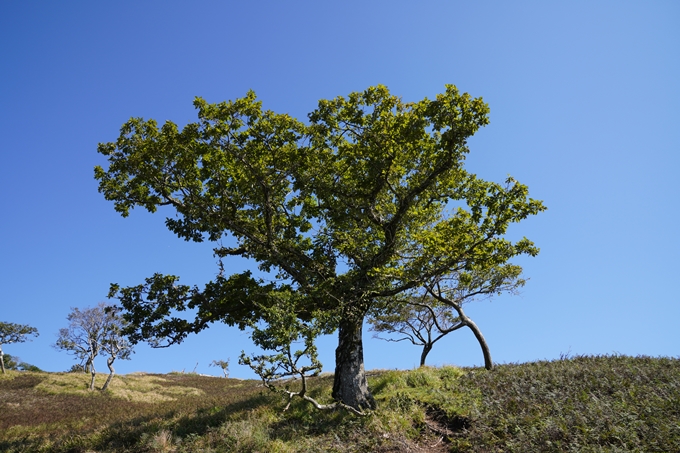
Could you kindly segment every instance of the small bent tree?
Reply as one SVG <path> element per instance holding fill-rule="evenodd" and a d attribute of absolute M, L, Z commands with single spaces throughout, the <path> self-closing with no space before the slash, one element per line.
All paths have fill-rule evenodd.
<path fill-rule="evenodd" d="M 315 340 L 319 335 L 331 333 L 336 321 L 330 319 L 328 313 L 312 313 L 302 319 L 297 315 L 299 311 L 295 306 L 299 299 L 299 295 L 281 293 L 275 302 L 266 307 L 260 307 L 261 323 L 251 323 L 252 332 L 251 337 L 255 345 L 274 354 L 264 354 L 247 356 L 243 351 L 239 359 L 240 364 L 249 366 L 262 380 L 264 385 L 272 391 L 286 395 L 289 399 L 283 411 L 288 410 L 293 399 L 297 397 L 312 404 L 316 409 L 327 410 L 342 408 L 358 415 L 365 415 L 365 413 L 338 400 L 328 404 L 322 404 L 308 394 L 308 378 L 318 376 L 322 369 L 322 364 L 319 360 Z M 289 378 L 300 379 L 300 389 L 296 391 L 291 389 Z M 298 344 L 301 349 L 294 350 Z"/>
<path fill-rule="evenodd" d="M 304 122 L 282 113 L 264 110 L 253 92 L 238 100 L 212 105 L 197 97 L 198 120 L 180 129 L 175 123 L 133 118 L 123 125 L 116 142 L 101 143 L 97 150 L 108 159 L 107 168 L 94 167 L 99 190 L 124 218 L 137 206 L 152 212 L 167 208 L 165 226 L 184 241 L 211 241 L 217 257 L 241 257 L 246 268 L 226 278 L 221 274 L 201 288 L 179 284 L 177 276 L 156 274 L 137 286 L 112 285 L 108 296 L 121 300 L 131 341 L 147 341 L 159 347 L 177 343 L 217 322 L 246 328 L 265 320 L 266 311 L 283 291 L 299 294 L 299 303 L 288 305 L 301 331 L 290 337 L 278 336 L 278 328 L 262 330 L 263 335 L 272 335 L 273 357 L 291 372 L 301 371 L 294 352 L 278 342 L 296 338 L 306 341 L 316 329 L 338 332 L 332 398 L 358 411 L 376 407 L 365 375 L 362 332 L 366 314 L 389 298 L 429 285 L 453 274 L 483 266 L 501 265 L 516 256 L 538 254 L 538 248 L 526 238 L 513 242 L 504 238 L 508 225 L 544 210 L 543 202 L 529 198 L 527 187 L 509 178 L 504 185 L 483 180 L 464 169 L 468 139 L 488 122 L 488 105 L 448 84 L 444 93 L 408 104 L 381 85 L 320 102 Z M 254 260 L 267 279 L 254 277 L 248 268 Z M 449 300 L 445 291 L 439 296 Z"/>
<path fill-rule="evenodd" d="M 367 320 L 371 325 L 370 330 L 374 332 L 374 338 L 392 342 L 408 341 L 414 345 L 422 347 L 420 359 L 420 366 L 424 366 L 428 355 L 438 341 L 448 334 L 465 326 L 453 312 L 451 308 L 426 295 L 418 297 L 412 297 L 405 301 L 395 300 L 388 302 L 386 306 L 369 313 Z M 385 333 L 389 336 L 380 336 Z"/>
<path fill-rule="evenodd" d="M 483 353 L 485 367 L 491 370 L 493 366 L 489 346 L 476 323 L 464 312 L 463 305 L 474 300 L 487 299 L 503 293 L 516 294 L 527 280 L 520 278 L 521 267 L 507 263 L 497 263 L 493 265 L 479 265 L 475 268 L 440 277 L 421 288 L 417 288 L 408 298 L 389 301 L 383 309 L 370 313 L 368 320 L 372 325 L 371 330 L 376 332 L 375 337 L 389 341 L 409 341 L 413 344 L 423 346 L 420 365 L 425 365 L 426 358 L 436 342 L 446 335 L 463 327 L 470 328 L 478 341 Z M 381 338 L 378 333 L 396 334 L 396 338 Z"/>
<path fill-rule="evenodd" d="M 131 352 L 131 346 L 121 335 L 123 323 L 117 314 L 104 302 L 100 302 L 97 306 L 81 310 L 73 307 L 67 317 L 70 326 L 60 329 L 57 341 L 54 346 L 58 349 L 65 350 L 80 360 L 86 372 L 90 372 L 91 376 L 89 390 L 94 390 L 96 374 L 94 363 L 96 357 L 103 351 L 109 355 L 107 362 L 109 366 L 110 374 L 102 391 L 106 388 L 110 382 L 114 372 L 112 365 L 115 358 L 128 359 Z"/>
<path fill-rule="evenodd" d="M 226 361 L 222 360 L 213 360 L 210 364 L 209 366 L 214 366 L 219 368 L 222 370 L 224 378 L 228 378 L 229 374 L 229 365 L 230 361 L 228 358 Z"/>
<path fill-rule="evenodd" d="M 107 364 L 109 371 L 109 375 L 101 390 L 105 391 L 108 387 L 114 375 L 115 371 L 113 364 L 116 359 L 129 360 L 133 350 L 133 346 L 123 335 L 123 330 L 126 324 L 123 318 L 118 315 L 118 309 L 115 307 L 105 307 L 104 321 L 104 335 L 101 348 L 103 352 L 107 354 Z"/>
<path fill-rule="evenodd" d="M 39 336 L 37 329 L 28 325 L 17 324 L 15 323 L 0 322 L 0 366 L 4 375 L 5 371 L 4 354 L 2 348 L 2 344 L 24 343 L 22 342 L 30 341 L 28 337 L 31 336 Z"/>
<path fill-rule="evenodd" d="M 525 285 L 526 280 L 521 277 L 522 267 L 506 262 L 499 262 L 493 259 L 486 262 L 480 262 L 475 266 L 447 276 L 441 276 L 430 281 L 423 289 L 439 303 L 455 311 L 460 326 L 466 326 L 472 331 L 482 350 L 485 368 L 489 370 L 494 368 L 489 346 L 480 329 L 474 321 L 466 315 L 463 309 L 463 305 L 471 301 L 490 297 L 504 293 L 517 294 L 519 288 Z"/>
<path fill-rule="evenodd" d="M 76 307 L 72 307 L 70 313 L 66 316 L 69 323 L 68 327 L 60 329 L 57 340 L 54 347 L 68 352 L 80 360 L 80 364 L 83 365 L 85 372 L 90 372 L 91 378 L 89 386 L 89 390 L 94 390 L 96 374 L 94 363 L 95 358 L 99 355 L 103 339 L 104 313 L 105 304 L 101 302 L 98 306 L 81 310 Z"/>

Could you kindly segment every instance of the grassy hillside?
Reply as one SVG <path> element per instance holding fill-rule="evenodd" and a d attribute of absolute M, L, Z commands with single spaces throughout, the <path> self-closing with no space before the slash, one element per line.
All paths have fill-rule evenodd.
<path fill-rule="evenodd" d="M 320 412 L 299 401 L 286 412 L 281 412 L 286 402 L 255 382 L 185 374 L 117 376 L 106 393 L 86 391 L 88 377 L 82 374 L 13 372 L 0 376 L 0 452 L 46 451 L 65 452 L 314 452 L 426 452 L 466 451 L 475 452 L 601 451 L 680 452 L 680 359 L 615 357 L 581 357 L 550 362 L 502 365 L 490 372 L 482 369 L 426 368 L 409 371 L 371 372 L 369 382 L 380 407 L 369 416 L 359 417 L 343 412 Z M 312 395 L 326 401 L 333 381 L 330 375 L 314 379 Z"/>

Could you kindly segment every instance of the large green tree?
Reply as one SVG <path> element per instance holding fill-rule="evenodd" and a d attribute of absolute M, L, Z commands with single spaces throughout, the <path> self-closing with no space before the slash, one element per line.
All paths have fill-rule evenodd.
<path fill-rule="evenodd" d="M 464 169 L 468 138 L 488 122 L 488 105 L 450 86 L 433 100 L 405 103 L 381 85 L 330 100 L 322 100 L 304 123 L 288 115 L 263 110 L 253 91 L 238 100 L 212 105 L 197 97 L 198 121 L 180 129 L 170 121 L 159 127 L 155 121 L 134 118 L 125 123 L 116 142 L 99 144 L 98 151 L 108 158 L 108 168 L 95 167 L 100 191 L 124 217 L 137 205 L 155 213 L 160 206 L 172 207 L 165 226 L 185 241 L 214 241 L 216 256 L 239 256 L 256 261 L 268 277 L 267 281 L 254 277 L 249 270 L 226 277 L 221 274 L 201 288 L 178 284 L 177 276 L 157 274 L 130 288 L 112 285 L 110 296 L 118 297 L 127 312 L 132 340 L 163 346 L 181 341 L 187 334 L 200 331 L 215 321 L 245 328 L 262 317 L 268 306 L 285 306 L 304 322 L 323 320 L 317 331 L 338 331 L 333 398 L 356 409 L 375 407 L 364 374 L 362 328 L 366 312 L 386 298 L 469 272 L 513 276 L 521 270 L 508 261 L 519 254 L 535 255 L 539 250 L 527 238 L 514 242 L 503 238 L 509 225 L 545 209 L 541 202 L 529 198 L 527 187 L 510 178 L 503 184 L 484 181 Z M 193 309 L 194 319 L 176 313 Z"/>

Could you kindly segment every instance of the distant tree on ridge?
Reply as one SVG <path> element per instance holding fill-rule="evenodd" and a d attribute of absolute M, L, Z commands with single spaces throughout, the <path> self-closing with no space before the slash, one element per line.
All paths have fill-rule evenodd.
<path fill-rule="evenodd" d="M 5 373 L 4 354 L 2 348 L 3 344 L 23 343 L 30 340 L 27 337 L 32 335 L 37 336 L 39 335 L 37 329 L 28 325 L 25 325 L 13 323 L 0 322 L 0 366 L 3 374 Z"/>

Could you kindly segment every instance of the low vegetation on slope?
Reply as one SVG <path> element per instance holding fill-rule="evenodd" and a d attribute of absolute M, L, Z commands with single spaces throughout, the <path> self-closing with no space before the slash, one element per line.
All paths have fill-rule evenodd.
<path fill-rule="evenodd" d="M 117 376 L 107 392 L 87 391 L 88 377 L 83 374 L 12 372 L 0 377 L 0 451 L 15 452 L 41 451 L 68 452 L 347 452 L 468 451 L 472 452 L 579 451 L 620 451 L 661 452 L 680 451 L 680 359 L 609 356 L 605 357 L 579 357 L 549 362 L 501 365 L 492 371 L 449 367 L 370 373 L 370 385 L 379 406 L 370 416 L 360 417 L 341 411 L 319 412 L 297 399 L 285 413 L 285 400 L 262 387 L 258 381 L 245 381 L 186 374 Z M 322 400 L 329 394 L 333 376 L 321 376 L 311 381 L 311 395 Z M 295 387 L 295 380 L 281 384 Z"/>

